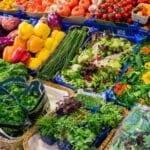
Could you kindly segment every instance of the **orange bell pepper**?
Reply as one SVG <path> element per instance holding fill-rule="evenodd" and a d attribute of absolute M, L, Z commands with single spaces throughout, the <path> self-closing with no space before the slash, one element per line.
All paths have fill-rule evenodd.
<path fill-rule="evenodd" d="M 14 49 L 19 48 L 17 47 L 21 47 L 25 49 L 26 49 L 27 42 L 19 37 L 20 36 L 16 36 L 14 43 L 13 47 L 14 45 Z"/>
<path fill-rule="evenodd" d="M 8 62 L 12 62 L 11 58 L 14 51 L 15 50 L 13 46 L 9 46 L 5 47 L 3 54 L 3 59 Z"/>

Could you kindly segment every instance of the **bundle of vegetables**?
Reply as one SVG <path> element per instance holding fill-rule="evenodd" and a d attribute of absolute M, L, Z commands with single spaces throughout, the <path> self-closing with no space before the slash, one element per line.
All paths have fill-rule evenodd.
<path fill-rule="evenodd" d="M 18 33 L 14 40 L 14 42 L 12 46 L 9 46 L 5 47 L 3 54 L 3 59 L 7 61 L 12 63 L 16 63 L 21 62 L 25 64 L 28 68 L 32 70 L 36 70 L 39 69 L 52 54 L 56 48 L 62 40 L 64 38 L 65 34 L 64 32 L 57 30 L 53 30 L 51 33 L 51 28 L 47 25 L 49 24 L 43 23 L 40 19 L 39 21 L 35 26 L 34 28 L 32 24 L 25 22 L 21 22 L 23 23 L 19 24 L 18 31 Z"/>
<path fill-rule="evenodd" d="M 27 112 L 31 115 L 31 112 L 33 112 L 33 110 L 36 110 L 36 113 L 40 113 L 39 112 L 37 112 L 42 110 L 38 110 L 43 107 L 44 104 L 45 106 L 46 101 L 46 97 L 44 97 L 45 93 L 45 91 L 43 86 L 39 81 L 35 80 L 30 83 L 28 83 L 25 79 L 21 78 L 17 77 L 19 78 L 11 78 L 6 80 L 2 82 L 0 82 L 0 86 L 7 91 L 10 95 L 14 96 L 20 105 L 25 108 Z M 36 109 L 37 107 L 39 109 L 37 110 Z"/>
<path fill-rule="evenodd" d="M 0 60 L 0 81 L 2 81 L 11 77 L 19 77 L 17 76 L 22 77 L 27 77 L 28 73 L 27 74 L 27 70 L 24 64 L 21 63 L 11 64 L 1 59 Z"/>
<path fill-rule="evenodd" d="M 62 75 L 65 81 L 66 82 L 78 88 L 82 88 L 98 92 L 103 91 L 112 87 L 115 81 L 118 74 L 125 62 L 121 60 L 124 56 L 129 54 L 127 53 L 133 49 L 133 44 L 128 41 L 124 39 L 115 37 L 108 34 L 100 35 L 96 33 L 97 34 L 93 34 L 92 41 L 90 41 L 87 45 L 86 49 L 84 51 L 80 51 L 78 55 L 73 59 L 73 65 L 69 68 L 71 69 L 63 69 L 62 71 Z"/>
<path fill-rule="evenodd" d="M 43 138 L 44 137 L 51 137 L 55 138 L 59 140 L 58 144 L 61 148 L 65 142 L 72 145 L 70 146 L 72 150 L 77 150 L 81 149 L 83 150 L 92 149 L 96 149 L 94 146 L 94 142 L 97 136 L 97 135 L 101 135 L 106 129 L 108 126 L 111 127 L 115 127 L 120 121 L 122 117 L 122 113 L 121 109 L 117 106 L 111 103 L 107 103 L 103 102 L 100 109 L 95 113 L 93 113 L 84 108 L 85 107 L 80 107 L 77 111 L 73 112 L 68 115 L 58 116 L 54 114 L 42 118 L 37 121 L 37 124 L 40 128 L 40 132 Z M 87 102 L 85 102 L 86 100 L 83 100 L 83 103 L 88 103 L 88 101 L 93 99 L 92 96 L 87 96 Z"/>
<path fill-rule="evenodd" d="M 134 108 L 129 115 L 123 122 L 117 137 L 115 139 L 112 144 L 110 148 L 110 150 L 115 150 L 122 149 L 126 150 L 131 149 L 136 149 L 148 150 L 150 147 L 150 124 L 149 120 L 150 114 L 150 108 L 145 106 L 139 105 Z"/>
<path fill-rule="evenodd" d="M 146 47 L 142 47 L 140 52 L 136 53 L 138 54 L 133 54 L 128 58 L 123 57 L 125 59 L 129 61 L 130 61 L 130 65 L 129 65 L 127 70 L 125 74 L 124 74 L 119 82 L 120 83 L 116 83 L 114 88 L 114 92 L 118 100 L 124 104 L 125 106 L 129 108 L 133 106 L 134 104 L 139 103 L 150 105 L 150 97 L 149 93 L 150 89 L 150 58 L 149 56 L 150 52 L 150 48 Z"/>
<path fill-rule="evenodd" d="M 74 28 L 70 30 L 69 31 L 62 43 L 59 46 L 53 56 L 44 66 L 39 72 L 38 75 L 38 77 L 45 80 L 49 80 L 53 78 L 59 70 L 60 72 L 62 68 L 67 68 L 69 66 L 70 62 L 78 52 L 85 39 L 87 35 L 87 28 L 83 27 L 81 29 L 79 28 Z"/>
<path fill-rule="evenodd" d="M 26 112 L 24 110 L 19 104 L 13 96 L 7 92 L 4 88 L 0 87 L 0 126 L 7 135 L 12 136 L 17 136 L 21 134 L 22 134 L 23 130 L 29 125 L 27 122 L 28 120 Z"/>
<path fill-rule="evenodd" d="M 42 115 L 43 111 L 43 107 L 44 107 L 47 101 L 47 97 L 46 97 L 43 85 L 37 81 L 33 81 L 29 84 L 27 81 L 22 78 L 11 78 L 1 82 L 0 83 L 0 128 L 2 128 L 4 132 L 5 133 L 2 132 L 1 134 L 9 138 L 12 136 L 12 137 L 16 137 L 21 135 L 27 130 L 29 126 L 33 124 L 35 119 Z"/>

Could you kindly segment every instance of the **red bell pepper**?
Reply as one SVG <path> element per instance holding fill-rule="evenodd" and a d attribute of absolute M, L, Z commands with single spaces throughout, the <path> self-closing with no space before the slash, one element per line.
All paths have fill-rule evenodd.
<path fill-rule="evenodd" d="M 13 53 L 11 58 L 12 62 L 12 63 L 16 63 L 21 62 L 25 64 L 27 63 L 30 58 L 31 57 L 29 52 L 25 49 L 21 47 L 18 47 Z"/>

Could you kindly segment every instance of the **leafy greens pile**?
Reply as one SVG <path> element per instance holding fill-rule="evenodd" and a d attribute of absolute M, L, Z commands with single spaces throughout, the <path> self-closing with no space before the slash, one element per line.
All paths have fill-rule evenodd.
<path fill-rule="evenodd" d="M 112 87 L 122 67 L 125 62 L 122 61 L 122 57 L 124 57 L 124 55 L 128 55 L 128 52 L 132 51 L 134 45 L 130 42 L 122 38 L 120 38 L 110 35 L 111 34 L 100 35 L 96 33 L 97 34 L 93 34 L 92 40 L 88 43 L 85 50 L 81 50 L 77 56 L 73 59 L 72 64 L 69 69 L 63 69 L 62 72 L 63 79 L 68 83 L 78 88 L 82 88 L 97 92 L 99 92 L 103 91 Z"/>
<path fill-rule="evenodd" d="M 2 81 L 11 77 L 18 77 L 16 76 L 22 77 L 26 77 L 28 75 L 27 70 L 24 64 L 20 63 L 14 64 L 10 64 L 2 59 L 0 59 L 0 81 Z"/>

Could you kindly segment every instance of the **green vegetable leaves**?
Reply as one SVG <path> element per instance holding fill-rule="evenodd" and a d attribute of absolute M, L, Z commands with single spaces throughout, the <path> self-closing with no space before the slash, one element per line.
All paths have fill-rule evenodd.
<path fill-rule="evenodd" d="M 1 59 L 0 60 L 0 81 L 4 81 L 4 80 L 9 78 L 12 77 L 18 77 L 16 76 L 22 77 L 26 77 L 28 75 L 27 70 L 24 64 L 20 63 L 14 64 L 10 64 L 7 62 Z"/>

